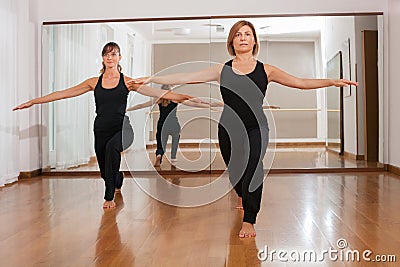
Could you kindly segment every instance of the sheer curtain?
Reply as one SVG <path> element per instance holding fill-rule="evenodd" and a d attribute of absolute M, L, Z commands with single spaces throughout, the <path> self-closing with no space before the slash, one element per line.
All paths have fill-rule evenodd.
<path fill-rule="evenodd" d="M 3 64 L 0 64 L 0 90 L 1 94 L 0 101 L 0 146 L 1 150 L 0 155 L 0 186 L 17 180 L 19 173 L 19 161 L 18 157 L 19 145 L 19 140 L 17 122 L 17 113 L 11 111 L 16 104 L 17 80 L 17 52 L 16 48 L 17 38 L 17 18 L 16 1 L 12 0 L 0 0 L 0 31 L 1 35 L 0 44 L 0 51 L 2 51 L 2 60 Z"/>
<path fill-rule="evenodd" d="M 90 160 L 91 153 L 90 140 L 90 136 L 93 135 L 91 119 L 89 115 L 92 108 L 93 93 L 87 93 L 77 97 L 54 102 L 54 121 L 55 133 L 54 137 L 55 161 L 56 168 L 66 168 L 75 166 L 86 163 Z M 93 67 L 91 66 L 97 65 L 88 58 L 93 47 L 92 41 L 88 33 L 88 27 L 84 25 L 61 25 L 54 28 L 54 90 L 61 90 L 76 85 L 89 78 L 94 76 Z"/>

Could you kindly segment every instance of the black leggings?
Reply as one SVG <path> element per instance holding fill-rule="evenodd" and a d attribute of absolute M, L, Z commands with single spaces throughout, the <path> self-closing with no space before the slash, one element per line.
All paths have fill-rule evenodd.
<path fill-rule="evenodd" d="M 172 139 L 171 150 L 171 159 L 176 159 L 177 151 L 179 143 L 180 138 L 180 134 L 181 128 L 178 122 L 171 122 L 169 123 L 163 123 L 165 124 L 159 123 L 158 122 L 156 135 L 157 145 L 156 155 L 164 155 L 166 148 L 168 140 L 169 135 L 171 135 Z"/>
<path fill-rule="evenodd" d="M 256 217 L 260 209 L 264 174 L 262 161 L 266 151 L 269 139 L 268 138 L 269 131 L 267 127 L 255 128 L 244 131 L 228 131 L 219 123 L 218 130 L 219 145 L 223 159 L 228 168 L 230 181 L 236 192 L 242 199 L 244 215 L 243 221 L 253 224 L 256 222 Z"/>
<path fill-rule="evenodd" d="M 95 151 L 101 175 L 105 182 L 105 193 L 104 198 L 106 201 L 110 201 L 114 199 L 114 193 L 116 188 L 121 188 L 123 183 L 123 173 L 119 171 L 120 167 L 121 159 L 121 152 L 127 148 L 132 144 L 133 140 L 133 132 L 132 128 L 128 127 L 129 128 L 124 127 L 124 129 L 116 132 L 94 132 L 95 140 Z"/>

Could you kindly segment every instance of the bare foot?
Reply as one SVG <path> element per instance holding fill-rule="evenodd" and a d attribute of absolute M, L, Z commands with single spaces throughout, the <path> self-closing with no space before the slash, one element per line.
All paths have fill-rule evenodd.
<path fill-rule="evenodd" d="M 237 204 L 235 208 L 238 209 L 243 210 L 242 199 L 243 198 L 239 197 L 238 198 Z"/>
<path fill-rule="evenodd" d="M 116 206 L 115 202 L 113 201 L 105 201 L 103 204 L 103 208 L 115 208 Z"/>
<path fill-rule="evenodd" d="M 156 158 L 156 160 L 154 164 L 155 167 L 159 167 L 161 163 L 161 160 L 162 156 L 161 155 L 157 155 Z"/>
<path fill-rule="evenodd" d="M 243 222 L 242 227 L 239 233 L 239 237 L 241 238 L 254 237 L 256 236 L 256 232 L 254 228 L 253 224 L 247 223 L 248 222 Z"/>

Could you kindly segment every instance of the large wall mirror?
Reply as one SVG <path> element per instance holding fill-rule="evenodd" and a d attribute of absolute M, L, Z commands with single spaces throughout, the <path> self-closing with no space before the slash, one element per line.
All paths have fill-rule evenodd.
<path fill-rule="evenodd" d="M 123 74 L 132 77 L 139 77 L 197 70 L 228 61 L 230 57 L 226 48 L 226 41 L 230 27 L 240 18 L 209 18 L 135 20 L 122 22 L 44 23 L 42 30 L 42 94 L 70 87 L 90 77 L 98 76 L 101 65 L 101 52 L 103 45 L 110 41 L 116 41 L 121 47 Z M 260 41 L 260 52 L 257 58 L 265 63 L 274 65 L 296 76 L 322 78 L 327 77 L 327 62 L 339 51 L 343 50 L 345 42 L 351 39 L 351 63 L 348 68 L 353 74 L 352 79 L 362 79 L 362 69 L 356 69 L 356 63 L 361 61 L 361 30 L 377 30 L 382 22 L 382 15 L 362 15 L 356 16 L 329 16 L 247 17 L 255 25 Z M 274 163 L 274 158 L 278 161 L 286 151 L 297 151 L 300 159 L 305 151 L 298 148 L 298 144 L 314 152 L 324 150 L 328 137 L 328 130 L 335 127 L 328 118 L 327 90 L 340 90 L 336 88 L 304 91 L 286 88 L 277 84 L 269 84 L 265 101 L 265 113 L 269 120 L 271 145 L 264 160 L 266 167 L 279 168 L 301 168 L 310 166 L 291 166 L 290 160 L 283 160 L 279 166 Z M 43 105 L 42 110 L 42 170 L 47 171 L 98 171 L 93 146 L 93 123 L 95 115 L 95 108 L 93 92 L 78 97 Z M 182 170 L 192 172 L 207 171 L 223 171 L 225 167 L 218 149 L 217 126 L 221 112 L 219 108 L 198 108 L 178 104 L 177 112 L 181 130 L 176 162 L 170 164 L 171 139 L 169 139 L 166 151 L 166 157 L 160 167 L 163 171 Z M 154 165 L 157 123 L 159 112 L 157 103 L 128 113 L 135 133 L 134 144 L 124 152 L 122 170 L 153 171 Z M 352 94 L 344 98 L 344 105 L 353 107 L 346 116 L 354 116 L 354 121 L 345 122 L 344 137 L 352 154 L 360 154 L 358 130 L 345 128 L 349 125 L 360 124 L 360 108 L 354 103 L 362 103 L 356 98 L 363 95 L 352 87 Z M 221 101 L 218 84 L 209 83 L 177 86 L 174 90 L 213 101 Z M 128 106 L 133 106 L 153 100 L 132 91 L 128 98 Z"/>

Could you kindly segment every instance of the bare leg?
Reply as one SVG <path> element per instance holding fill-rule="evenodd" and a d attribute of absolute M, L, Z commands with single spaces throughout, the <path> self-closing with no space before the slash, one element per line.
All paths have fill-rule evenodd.
<path fill-rule="evenodd" d="M 105 201 L 103 204 L 103 208 L 115 208 L 116 206 L 115 202 L 112 200 L 110 201 Z"/>
<path fill-rule="evenodd" d="M 156 158 L 154 165 L 155 167 L 159 167 L 161 164 L 162 155 L 157 155 Z"/>
<path fill-rule="evenodd" d="M 254 228 L 253 224 L 247 223 L 248 222 L 243 222 L 242 227 L 239 233 L 239 237 L 241 238 L 254 237 L 256 236 L 256 232 Z"/>

